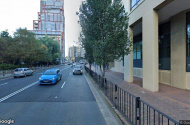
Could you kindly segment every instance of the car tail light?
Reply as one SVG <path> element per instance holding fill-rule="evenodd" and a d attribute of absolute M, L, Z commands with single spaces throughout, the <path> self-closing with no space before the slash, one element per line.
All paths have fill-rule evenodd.
<path fill-rule="evenodd" d="M 20 72 L 24 74 L 24 71 L 22 71 Z"/>

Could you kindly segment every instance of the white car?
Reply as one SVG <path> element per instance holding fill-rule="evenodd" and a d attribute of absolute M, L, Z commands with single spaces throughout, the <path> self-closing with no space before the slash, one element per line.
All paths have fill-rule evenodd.
<path fill-rule="evenodd" d="M 77 74 L 81 74 L 82 76 L 83 73 L 83 69 L 81 65 L 76 65 L 73 70 L 73 75 Z"/>
<path fill-rule="evenodd" d="M 15 70 L 13 74 L 13 76 L 14 78 L 19 77 L 25 77 L 31 75 L 33 75 L 33 70 L 32 70 L 28 68 L 19 68 L 15 69 Z"/>

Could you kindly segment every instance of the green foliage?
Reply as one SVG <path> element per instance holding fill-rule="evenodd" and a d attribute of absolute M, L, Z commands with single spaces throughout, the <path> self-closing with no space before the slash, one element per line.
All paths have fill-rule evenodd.
<path fill-rule="evenodd" d="M 121 0 L 88 0 L 85 2 L 83 2 L 80 8 L 79 17 L 80 21 L 79 22 L 82 28 L 81 39 L 87 54 L 94 58 L 94 62 L 100 66 L 103 66 L 102 75 L 103 77 L 105 73 L 105 67 L 107 63 L 112 62 L 117 59 L 121 59 L 126 55 L 128 55 L 131 51 L 131 46 L 132 46 L 131 42 L 128 37 L 128 17 L 121 2 Z"/>
<path fill-rule="evenodd" d="M 4 69 L 8 69 L 14 67 L 14 68 L 21 64 L 23 63 L 28 66 L 31 66 L 36 64 L 37 63 L 45 63 L 47 64 L 52 63 L 50 64 L 56 63 L 57 65 L 56 58 L 61 58 L 61 53 L 60 51 L 59 44 L 52 38 L 46 36 L 45 38 L 42 38 L 39 40 L 36 39 L 34 34 L 27 31 L 27 29 L 22 29 L 20 28 L 15 32 L 13 37 L 10 36 L 8 32 L 9 31 L 3 31 L 1 32 L 0 43 L 0 64 L 3 66 L 0 68 Z"/>
<path fill-rule="evenodd" d="M 82 43 L 82 45 L 86 52 L 86 58 L 90 65 L 90 69 L 91 68 L 91 64 L 94 62 L 93 49 L 93 43 L 89 41 L 91 40 L 86 37 L 84 39 L 84 35 L 80 35 L 80 40 Z"/>
<path fill-rule="evenodd" d="M 0 70 L 7 70 L 19 68 L 21 66 L 9 64 L 0 64 Z"/>
<path fill-rule="evenodd" d="M 8 30 L 4 30 L 6 31 L 2 31 L 0 36 L 3 37 L 9 37 L 9 33 Z"/>
<path fill-rule="evenodd" d="M 47 36 L 43 38 L 39 38 L 41 39 L 39 40 L 41 44 L 47 48 L 46 51 L 47 51 L 46 56 L 45 61 L 53 63 L 56 63 L 56 58 L 59 58 L 61 60 L 60 58 L 61 56 L 60 48 L 58 43 L 56 42 L 58 41 L 53 40 L 53 38 Z"/>

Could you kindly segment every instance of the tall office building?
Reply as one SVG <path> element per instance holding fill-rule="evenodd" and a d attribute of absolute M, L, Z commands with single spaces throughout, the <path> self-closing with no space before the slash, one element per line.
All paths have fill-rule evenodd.
<path fill-rule="evenodd" d="M 53 38 L 55 40 L 59 43 L 61 52 L 62 54 L 61 59 L 61 63 L 64 63 L 65 57 L 65 25 L 64 8 L 64 0 L 41 0 L 40 3 L 40 12 L 38 12 L 38 20 L 34 20 L 33 23 L 33 30 L 30 31 L 34 33 L 35 33 L 37 38 L 45 37 L 46 35 Z"/>
<path fill-rule="evenodd" d="M 68 52 L 69 57 L 68 55 L 70 61 L 80 61 L 80 59 L 84 59 L 85 57 L 85 52 L 84 48 L 83 48 L 79 46 L 73 46 L 69 48 L 69 54 Z"/>

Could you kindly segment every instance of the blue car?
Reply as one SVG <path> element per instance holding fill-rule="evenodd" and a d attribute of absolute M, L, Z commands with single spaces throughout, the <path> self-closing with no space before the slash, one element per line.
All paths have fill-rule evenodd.
<path fill-rule="evenodd" d="M 59 81 L 61 80 L 62 76 L 62 74 L 61 74 L 59 69 L 50 69 L 46 71 L 41 75 L 41 77 L 39 79 L 39 84 L 55 84 Z"/>

